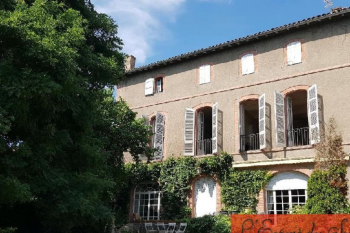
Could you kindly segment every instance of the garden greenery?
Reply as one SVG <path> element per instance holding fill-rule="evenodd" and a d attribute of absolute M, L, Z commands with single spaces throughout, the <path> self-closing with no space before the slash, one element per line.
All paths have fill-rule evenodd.
<path fill-rule="evenodd" d="M 122 193 L 119 195 L 119 209 L 117 212 L 117 220 L 116 225 L 119 226 L 125 222 L 129 208 L 128 207 L 130 192 L 136 185 L 142 182 L 158 182 L 162 190 L 162 209 L 163 207 L 162 219 L 172 219 L 170 220 L 188 218 L 192 210 L 188 206 L 187 199 L 190 188 L 191 182 L 197 175 L 209 175 L 217 178 L 221 185 L 221 189 L 222 203 L 225 209 L 231 210 L 236 208 L 241 211 L 246 207 L 250 207 L 257 202 L 257 196 L 260 190 L 269 179 L 271 175 L 266 171 L 237 171 L 232 168 L 232 156 L 224 152 L 219 155 L 200 159 L 196 159 L 193 157 L 182 157 L 176 158 L 172 157 L 166 160 L 162 163 L 142 163 L 126 164 L 120 168 L 121 172 L 119 176 L 124 184 Z"/>

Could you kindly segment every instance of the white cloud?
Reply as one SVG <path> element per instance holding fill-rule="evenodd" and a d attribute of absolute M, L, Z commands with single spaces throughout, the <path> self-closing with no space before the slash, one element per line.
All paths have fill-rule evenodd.
<path fill-rule="evenodd" d="M 124 44 L 123 50 L 125 53 L 134 55 L 137 59 L 137 63 L 141 65 L 145 63 L 147 58 L 153 53 L 153 46 L 156 41 L 164 40 L 171 34 L 166 28 L 164 22 L 175 21 L 178 14 L 179 14 L 181 7 L 186 0 L 95 0 L 93 2 L 97 11 L 105 13 L 111 16 L 115 20 L 119 27 L 119 37 L 123 40 Z"/>

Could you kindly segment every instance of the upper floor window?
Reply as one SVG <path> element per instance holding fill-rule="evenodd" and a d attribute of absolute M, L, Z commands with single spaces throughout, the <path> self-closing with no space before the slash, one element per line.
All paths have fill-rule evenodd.
<path fill-rule="evenodd" d="M 276 144 L 281 147 L 290 146 L 300 146 L 314 144 L 318 143 L 320 139 L 319 126 L 319 114 L 317 92 L 317 86 L 313 85 L 307 90 L 300 90 L 290 93 L 285 96 L 281 93 L 275 92 L 275 108 L 276 130 Z"/>
<path fill-rule="evenodd" d="M 211 67 L 208 63 L 207 65 L 204 65 L 200 66 L 199 71 L 199 84 L 203 84 L 208 83 L 211 81 Z"/>
<path fill-rule="evenodd" d="M 164 88 L 164 77 L 159 77 L 155 78 L 150 78 L 145 81 L 145 95 L 152 95 L 156 93 L 160 93 L 163 92 Z"/>
<path fill-rule="evenodd" d="M 156 83 L 155 88 L 155 93 L 159 93 L 163 92 L 163 77 L 157 77 L 159 78 L 155 78 L 155 85 Z"/>
<path fill-rule="evenodd" d="M 297 64 L 302 62 L 302 50 L 301 41 L 296 41 L 289 43 L 287 46 L 287 64 L 290 65 Z"/>
<path fill-rule="evenodd" d="M 218 103 L 214 103 L 213 107 L 204 107 L 196 111 L 196 110 L 189 108 L 185 108 L 185 124 L 184 151 L 184 155 L 200 155 L 213 154 L 218 152 Z M 198 128 L 195 131 L 195 125 Z"/>
<path fill-rule="evenodd" d="M 254 73 L 255 71 L 254 54 L 252 53 L 250 53 L 243 56 L 242 55 L 241 61 L 242 75 L 245 75 Z"/>
<path fill-rule="evenodd" d="M 266 129 L 265 117 L 266 113 L 265 106 L 265 93 L 257 99 L 253 99 L 245 101 L 240 104 L 240 117 L 239 121 L 240 133 L 240 152 L 246 151 L 263 149 L 266 148 L 266 132 L 265 127 Z"/>

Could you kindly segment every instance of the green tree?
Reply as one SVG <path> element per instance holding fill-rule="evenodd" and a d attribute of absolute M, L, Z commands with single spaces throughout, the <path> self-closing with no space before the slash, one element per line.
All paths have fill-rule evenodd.
<path fill-rule="evenodd" d="M 113 199 L 115 190 L 120 186 L 116 177 L 118 173 L 118 165 L 123 161 L 123 151 L 129 151 L 136 161 L 139 153 L 149 155 L 148 143 L 151 132 L 128 106 L 122 99 L 115 104 L 111 97 L 111 91 L 105 88 L 121 81 L 124 76 L 124 56 L 120 51 L 123 42 L 117 37 L 117 27 L 114 21 L 106 15 L 97 13 L 89 1 L 80 0 L 54 1 L 44 0 L 26 1 L 20 0 L 14 1 L 9 0 L 0 2 L 0 188 L 0 228 L 12 227 L 17 228 L 17 232 L 103 232 L 108 230 L 108 224 L 112 221 L 114 204 Z"/>

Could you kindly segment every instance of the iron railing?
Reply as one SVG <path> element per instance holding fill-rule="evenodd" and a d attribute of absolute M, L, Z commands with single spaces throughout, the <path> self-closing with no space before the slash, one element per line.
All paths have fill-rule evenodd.
<path fill-rule="evenodd" d="M 201 155 L 212 154 L 212 139 L 204 139 L 202 140 L 197 140 L 197 151 L 196 155 Z"/>
<path fill-rule="evenodd" d="M 260 149 L 259 137 L 259 133 L 255 133 L 255 134 L 244 135 L 240 135 L 240 150 L 243 151 L 256 150 Z"/>
<path fill-rule="evenodd" d="M 303 127 L 301 128 L 297 128 L 293 129 L 290 131 L 288 131 L 288 146 L 296 146 L 309 145 L 309 127 Z"/>

